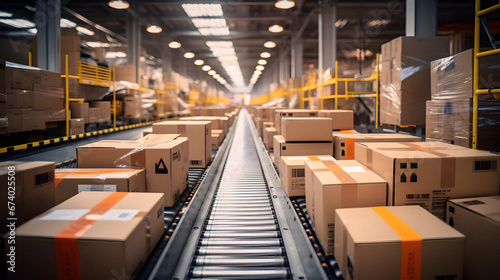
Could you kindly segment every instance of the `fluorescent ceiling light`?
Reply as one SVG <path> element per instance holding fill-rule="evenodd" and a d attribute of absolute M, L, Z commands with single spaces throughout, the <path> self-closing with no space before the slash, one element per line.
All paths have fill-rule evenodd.
<path fill-rule="evenodd" d="M 35 23 L 32 22 L 28 20 L 22 19 L 0 19 L 0 23 L 1 23 L 17 28 L 31 28 L 35 27 Z"/>
<path fill-rule="evenodd" d="M 276 43 L 272 41 L 268 41 L 264 43 L 264 47 L 268 48 L 272 48 L 276 47 Z"/>
<path fill-rule="evenodd" d="M 120 47 L 124 45 L 120 43 L 112 43 L 96 41 L 86 41 L 85 43 L 89 46 L 93 48 L 98 48 L 115 47 Z"/>
<path fill-rule="evenodd" d="M 186 52 L 184 55 L 184 57 L 190 59 L 195 57 L 195 54 L 191 52 Z"/>
<path fill-rule="evenodd" d="M 275 33 L 279 33 L 283 31 L 283 27 L 279 25 L 273 25 L 271 26 L 267 29 L 271 32 Z"/>
<path fill-rule="evenodd" d="M 189 17 L 202 17 L 206 16 L 213 17 L 219 17 L 223 16 L 223 13 L 222 8 L 220 4 L 182 4 L 182 7 L 186 13 Z"/>
<path fill-rule="evenodd" d="M 256 70 L 262 70 L 260 71 L 264 70 L 264 66 L 260 65 L 258 65 L 257 67 L 256 65 Z"/>
<path fill-rule="evenodd" d="M 202 68 L 203 71 L 208 71 L 212 68 L 208 65 L 204 65 Z"/>
<path fill-rule="evenodd" d="M 215 35 L 218 36 L 229 35 L 229 29 L 226 25 L 225 27 L 216 27 L 200 28 L 198 29 L 201 34 L 205 36 Z"/>
<path fill-rule="evenodd" d="M 176 41 L 170 41 L 168 45 L 169 47 L 174 49 L 179 48 L 181 47 L 181 43 L 180 43 Z"/>
<path fill-rule="evenodd" d="M 194 18 L 190 21 L 192 21 L 194 25 L 198 28 L 209 27 L 226 27 L 227 25 L 226 20 L 222 18 Z"/>
<path fill-rule="evenodd" d="M 267 61 L 263 59 L 259 59 L 261 60 L 258 60 L 258 64 L 261 65 L 266 65 L 267 63 Z"/>
<path fill-rule="evenodd" d="M 280 0 L 275 3 L 275 7 L 281 9 L 287 9 L 291 8 L 295 6 L 295 2 L 291 0 Z"/>
<path fill-rule="evenodd" d="M 262 73 L 263 72 L 259 70 L 256 70 L 255 69 L 254 74 L 261 75 Z"/>
<path fill-rule="evenodd" d="M 204 61 L 202 60 L 195 60 L 194 63 L 196 65 L 203 65 L 204 63 Z"/>
<path fill-rule="evenodd" d="M 262 52 L 260 55 L 260 57 L 264 58 L 268 58 L 272 56 L 271 55 L 269 52 Z"/>
<path fill-rule="evenodd" d="M 233 46 L 233 42 L 231 41 L 207 41 L 206 43 L 209 48 L 232 48 Z"/>
<path fill-rule="evenodd" d="M 125 9 L 129 8 L 130 4 L 126 1 L 122 0 L 111 0 L 113 1 L 109 1 L 108 4 L 109 6 L 115 9 Z"/>
<path fill-rule="evenodd" d="M 63 28 L 74 28 L 78 25 L 77 24 L 67 19 L 63 18 L 61 18 L 60 21 L 60 27 Z"/>
<path fill-rule="evenodd" d="M 347 19 L 340 19 L 336 21 L 335 26 L 337 28 L 342 28 L 350 21 Z"/>
<path fill-rule="evenodd" d="M 37 29 L 35 28 L 31 28 L 27 30 L 29 32 L 33 34 L 37 34 Z"/>
<path fill-rule="evenodd" d="M 212 76 L 216 74 L 216 71 L 215 70 L 211 70 L 207 72 L 209 73 L 208 74 Z"/>
<path fill-rule="evenodd" d="M 377 20 L 373 20 L 369 22 L 368 21 L 368 26 L 372 27 L 375 26 L 384 26 L 390 23 L 390 20 L 386 19 L 375 19 Z"/>
<path fill-rule="evenodd" d="M 116 58 L 127 57 L 126 53 L 124 52 L 106 52 L 106 58 Z"/>
<path fill-rule="evenodd" d="M 218 79 L 220 76 L 221 78 L 220 74 L 215 74 L 214 73 L 213 78 Z"/>
<path fill-rule="evenodd" d="M 79 26 L 77 26 L 76 29 L 78 32 L 84 34 L 88 36 L 94 36 L 95 32 L 86 28 Z"/>
<path fill-rule="evenodd" d="M 162 28 L 161 27 L 157 25 L 152 24 L 147 27 L 147 32 L 152 33 L 160 33 L 162 32 Z"/>
<path fill-rule="evenodd" d="M 9 12 L 1 11 L 0 12 L 0 17 L 5 18 L 12 17 L 13 14 Z"/>

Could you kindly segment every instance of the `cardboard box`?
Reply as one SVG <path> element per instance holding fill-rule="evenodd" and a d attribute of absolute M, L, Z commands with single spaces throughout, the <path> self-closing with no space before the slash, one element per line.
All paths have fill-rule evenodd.
<path fill-rule="evenodd" d="M 90 103 L 90 107 L 95 108 L 99 108 L 100 110 L 100 116 L 101 116 L 98 122 L 110 122 L 111 120 L 111 102 L 109 101 L 91 101 Z"/>
<path fill-rule="evenodd" d="M 189 169 L 189 143 L 187 138 L 169 134 L 165 135 L 160 135 L 150 134 L 145 137 L 141 138 L 136 141 L 120 141 L 104 140 L 81 146 L 77 148 L 78 168 L 109 168 L 118 167 L 123 168 L 138 167 L 146 169 L 146 192 L 159 192 L 164 194 L 164 203 L 165 207 L 172 207 L 185 189 L 187 184 Z"/>
<path fill-rule="evenodd" d="M 320 142 L 324 141 L 331 142 L 332 140 L 331 128 L 332 126 L 332 118 L 290 118 L 282 118 L 282 134 L 285 141 L 290 142 Z"/>
<path fill-rule="evenodd" d="M 0 195 L 1 203 L 5 206 L 5 210 L 1 212 L 0 217 L 2 222 L 0 232 L 7 232 L 8 218 L 16 218 L 14 223 L 18 226 L 55 205 L 54 169 L 55 167 L 54 162 L 40 161 L 25 162 L 17 161 L 5 161 L 0 163 L 0 180 L 3 186 L 2 195 Z M 14 206 L 15 210 L 13 210 L 14 215 L 8 215 L 9 206 L 8 202 L 12 202 Z"/>
<path fill-rule="evenodd" d="M 282 135 L 275 135 L 273 139 L 274 163 L 275 161 L 276 166 L 280 167 L 280 160 L 282 156 L 304 156 L 327 155 L 333 155 L 333 147 L 332 142 L 313 142 L 291 143 L 287 143 L 284 139 Z"/>
<path fill-rule="evenodd" d="M 345 280 L 360 279 L 462 279 L 465 240 L 463 235 L 418 206 L 401 206 L 399 207 L 380 207 L 341 209 L 336 210 L 335 217 L 335 257 Z"/>
<path fill-rule="evenodd" d="M 273 138 L 276 134 L 277 136 L 276 128 L 274 127 L 266 127 L 268 128 L 264 128 L 263 135 L 263 139 L 264 143 L 268 150 L 269 151 L 273 151 Z"/>
<path fill-rule="evenodd" d="M 7 115 L 8 127 L 7 129 L 8 133 L 12 133 L 26 131 L 31 131 L 32 129 L 32 125 L 31 110 L 29 109 L 7 109 Z"/>
<path fill-rule="evenodd" d="M 70 131 L 71 135 L 77 135 L 85 133 L 85 119 L 81 118 L 72 118 L 74 119 L 70 119 Z"/>
<path fill-rule="evenodd" d="M 152 134 L 152 127 L 150 127 L 148 128 L 143 130 L 143 137 L 148 135 L 151 134 Z"/>
<path fill-rule="evenodd" d="M 212 150 L 217 149 L 218 149 L 221 144 L 222 144 L 223 138 L 223 130 L 217 129 L 212 129 L 211 132 L 211 136 L 212 142 L 211 143 Z"/>
<path fill-rule="evenodd" d="M 275 110 L 275 117 L 274 121 L 277 133 L 281 135 L 281 129 L 282 123 L 281 119 L 284 117 L 317 117 L 318 115 L 318 111 L 316 110 L 305 110 L 285 109 L 281 109 L 279 110 Z"/>
<path fill-rule="evenodd" d="M 358 133 L 354 134 L 338 134 L 334 135 L 334 155 L 335 159 L 340 160 L 351 160 L 355 159 L 355 143 L 372 142 L 417 142 L 422 141 L 420 137 L 408 135 L 401 134 L 379 133 Z"/>
<path fill-rule="evenodd" d="M 42 111 L 31 111 L 31 120 L 32 130 L 42 130 L 46 128 L 46 122 L 45 115 L 46 117 L 46 112 Z"/>
<path fill-rule="evenodd" d="M 270 122 L 263 119 L 258 118 L 256 124 L 257 129 L 259 134 L 259 136 L 263 137 L 263 132 L 264 128 L 270 127 L 274 127 L 274 122 Z"/>
<path fill-rule="evenodd" d="M 55 199 L 56 205 L 61 203 L 83 191 L 128 192 L 146 192 L 145 179 L 145 169 L 102 168 L 97 169 L 91 168 L 64 168 L 55 170 Z"/>
<path fill-rule="evenodd" d="M 461 198 L 477 196 L 499 195 L 500 171 L 499 167 L 500 156 L 494 154 L 439 142 L 373 143 L 364 142 L 355 144 L 356 154 L 356 159 L 389 182 L 388 205 L 419 205 L 443 220 L 445 219 L 446 201 L 452 198 Z"/>
<path fill-rule="evenodd" d="M 82 192 L 19 227 L 16 232 L 16 272 L 9 275 L 14 279 L 38 279 L 41 275 L 48 279 L 57 279 L 59 275 L 64 275 L 71 279 L 110 279 L 120 275 L 128 275 L 134 278 L 164 232 L 164 214 L 163 195 L 158 193 Z M 44 253 L 44 258 L 32 253 L 34 249 Z"/>
<path fill-rule="evenodd" d="M 331 118 L 332 120 L 332 129 L 330 130 L 351 130 L 353 129 L 354 121 L 354 115 L 352 110 L 322 110 L 318 111 L 318 117 Z"/>
<path fill-rule="evenodd" d="M 87 123 L 90 121 L 89 108 L 89 103 L 85 102 L 81 103 L 77 102 L 70 102 L 71 118 L 81 118 L 85 119 L 85 123 Z"/>
<path fill-rule="evenodd" d="M 335 160 L 331 155 L 321 155 L 319 156 L 286 156 L 282 157 L 280 163 L 282 167 L 279 167 L 280 173 L 280 178 L 281 184 L 289 197 L 296 196 L 305 196 L 305 162 L 310 161 L 318 161 Z"/>
<path fill-rule="evenodd" d="M 229 113 L 230 111 L 228 107 L 208 106 L 197 106 L 195 107 L 190 108 L 192 117 L 193 116 L 216 116 L 225 117 L 225 113 Z"/>
<path fill-rule="evenodd" d="M 133 95 L 134 96 L 126 96 L 124 99 L 124 117 L 127 118 L 137 119 L 141 117 L 141 98 L 142 97 Z"/>
<path fill-rule="evenodd" d="M 335 236 L 335 210 L 343 208 L 365 207 L 372 206 L 386 206 L 387 183 L 385 180 L 358 162 L 353 160 L 335 161 L 337 160 L 323 160 L 319 161 L 305 161 L 305 184 L 306 206 L 310 217 L 313 222 L 317 234 L 326 254 L 332 256 L 334 252 Z"/>
<path fill-rule="evenodd" d="M 179 134 L 183 137 L 188 137 L 190 141 L 189 148 L 189 167 L 198 168 L 206 168 L 210 162 L 212 146 L 211 141 L 211 121 L 163 121 L 165 122 L 156 123 L 152 125 L 153 134 Z"/>
<path fill-rule="evenodd" d="M 99 108 L 89 108 L 89 116 L 88 123 L 98 123 L 101 118 L 101 109 Z"/>
<path fill-rule="evenodd" d="M 223 131 L 224 136 L 226 135 L 229 127 L 229 118 L 227 117 L 220 117 L 214 116 L 216 117 L 204 116 L 195 116 L 193 117 L 180 117 L 179 120 L 182 121 L 211 121 L 212 129 L 222 129 Z"/>
<path fill-rule="evenodd" d="M 449 200 L 447 204 L 447 211 L 446 218 L 448 224 L 464 234 L 466 239 L 465 246 L 464 279 L 500 279 L 500 267 L 497 262 L 500 258 L 500 220 L 500 196 L 491 196 L 489 197 L 479 197 Z"/>

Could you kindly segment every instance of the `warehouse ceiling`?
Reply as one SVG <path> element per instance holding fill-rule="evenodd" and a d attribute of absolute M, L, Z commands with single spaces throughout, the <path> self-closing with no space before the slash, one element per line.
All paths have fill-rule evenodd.
<path fill-rule="evenodd" d="M 208 74 L 192 63 L 196 59 L 201 59 L 233 86 L 245 86 L 249 84 L 262 52 L 267 51 L 271 54 L 266 67 L 275 62 L 280 55 L 289 52 L 291 39 L 303 27 L 304 51 L 304 67 L 317 67 L 318 53 L 318 0 L 296 0 L 293 8 L 284 10 L 274 7 L 275 1 L 257 0 L 182 1 L 172 0 L 147 0 L 131 2 L 131 8 L 124 10 L 117 10 L 108 6 L 108 0 L 61 0 L 63 7 L 61 16 L 95 33 L 94 36 L 83 35 L 84 40 L 91 42 L 102 42 L 126 46 L 126 39 L 127 16 L 134 15 L 140 17 L 141 27 L 141 44 L 150 56 L 161 59 L 176 71 L 200 79 L 208 79 Z M 339 0 L 337 6 L 337 55 L 339 60 L 356 60 L 357 49 L 366 49 L 367 60 L 374 58 L 376 53 L 380 52 L 380 45 L 405 33 L 405 1 L 367 1 Z M 181 5 L 187 3 L 220 4 L 223 14 L 220 18 L 224 18 L 229 31 L 227 35 L 203 35 Z M 438 5 L 438 25 L 449 29 L 470 27 L 473 22 L 473 1 L 457 1 L 439 0 Z M 241 69 L 240 79 L 237 69 L 228 64 L 224 65 L 207 45 L 207 41 L 232 41 L 237 61 Z M 35 1 L 16 0 L 0 4 L 0 11 L 12 13 L 14 18 L 23 18 L 33 21 Z M 7 26 L 0 23 L 0 31 L 4 36 L 25 35 L 30 33 Z M 151 23 L 162 27 L 163 31 L 157 34 L 150 33 L 145 30 Z M 283 26 L 284 31 L 280 33 L 271 33 L 268 28 L 275 24 Z M 263 43 L 270 40 L 276 42 L 277 46 L 271 49 L 264 48 Z M 167 44 L 172 41 L 180 42 L 182 46 L 178 49 L 170 49 Z M 195 58 L 189 59 L 182 56 L 188 51 L 195 53 Z M 263 75 L 269 74 L 264 70 Z"/>

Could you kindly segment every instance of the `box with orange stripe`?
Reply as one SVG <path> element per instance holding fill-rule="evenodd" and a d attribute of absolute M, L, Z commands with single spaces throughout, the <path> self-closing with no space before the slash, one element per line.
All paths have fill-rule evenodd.
<path fill-rule="evenodd" d="M 107 279 L 120 278 L 131 279 L 136 275 L 163 234 L 164 230 L 163 194 L 157 193 L 97 192 L 82 192 L 38 216 L 19 227 L 16 232 L 16 273 L 9 273 L 9 279 L 69 279 L 73 280 L 84 279 Z"/>

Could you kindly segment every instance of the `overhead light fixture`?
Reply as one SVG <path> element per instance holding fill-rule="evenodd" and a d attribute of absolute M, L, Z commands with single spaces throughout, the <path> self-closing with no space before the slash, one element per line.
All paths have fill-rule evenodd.
<path fill-rule="evenodd" d="M 279 25 L 274 25 L 270 26 L 268 30 L 273 33 L 279 33 L 283 31 L 283 27 Z"/>
<path fill-rule="evenodd" d="M 88 36 L 94 36 L 95 32 L 86 28 L 79 26 L 77 26 L 76 29 L 78 32 Z"/>
<path fill-rule="evenodd" d="M 202 60 L 196 60 L 195 59 L 194 64 L 200 66 L 204 64 L 204 61 Z"/>
<path fill-rule="evenodd" d="M 22 19 L 7 19 L 3 18 L 5 19 L 0 19 L 0 23 L 1 23 L 17 28 L 33 28 L 37 25 L 35 23 L 28 20 Z"/>
<path fill-rule="evenodd" d="M 276 43 L 272 41 L 268 41 L 264 43 L 264 47 L 267 48 L 272 48 L 276 47 Z"/>
<path fill-rule="evenodd" d="M 222 8 L 220 4 L 182 4 L 182 7 L 186 13 L 189 17 L 219 17 L 223 16 L 223 13 Z"/>
<path fill-rule="evenodd" d="M 191 52 L 186 52 L 184 55 L 184 57 L 190 59 L 195 57 L 195 54 Z"/>
<path fill-rule="evenodd" d="M 108 4 L 109 6 L 115 9 L 125 9 L 129 8 L 130 4 L 126 1 L 122 0 L 111 0 L 113 1 L 109 1 Z"/>
<path fill-rule="evenodd" d="M 341 28 L 342 28 L 350 21 L 347 19 L 340 19 L 335 22 L 335 27 L 340 29 Z"/>
<path fill-rule="evenodd" d="M 212 68 L 208 65 L 204 65 L 202 68 L 203 71 L 208 71 Z"/>
<path fill-rule="evenodd" d="M 217 79 L 221 77 L 220 74 L 215 74 L 214 73 L 213 78 Z"/>
<path fill-rule="evenodd" d="M 211 70 L 207 72 L 209 73 L 208 74 L 212 76 L 216 74 L 216 71 L 215 70 Z"/>
<path fill-rule="evenodd" d="M 181 47 L 181 43 L 180 43 L 176 41 L 171 41 L 168 45 L 169 47 L 174 49 L 179 48 Z"/>
<path fill-rule="evenodd" d="M 226 26 L 222 27 L 214 27 L 200 28 L 198 29 L 200 33 L 204 36 L 208 36 L 213 35 L 218 36 L 229 35 L 229 28 Z"/>
<path fill-rule="evenodd" d="M 64 18 L 61 18 L 60 21 L 60 27 L 63 28 L 74 28 L 78 25 L 72 21 L 69 20 Z"/>
<path fill-rule="evenodd" d="M 0 17 L 5 18 L 12 17 L 13 14 L 9 12 L 1 11 L 0 12 Z"/>
<path fill-rule="evenodd" d="M 256 65 L 256 70 L 262 70 L 260 71 L 264 70 L 264 66 L 260 65 L 258 65 L 257 67 Z"/>
<path fill-rule="evenodd" d="M 161 27 L 157 25 L 152 24 L 147 27 L 147 31 L 150 33 L 158 33 L 162 32 L 162 28 Z"/>
<path fill-rule="evenodd" d="M 275 7 L 281 9 L 289 9 L 295 6 L 295 2 L 291 0 L 280 0 L 275 3 Z"/>
<path fill-rule="evenodd" d="M 263 59 L 259 59 L 261 60 L 258 60 L 258 64 L 261 65 L 266 65 L 267 63 L 267 61 Z"/>
<path fill-rule="evenodd" d="M 268 52 L 262 52 L 260 55 L 261 58 L 267 58 L 271 57 L 271 54 Z"/>
<path fill-rule="evenodd" d="M 261 73 L 263 72 L 259 70 L 255 70 L 254 73 L 254 74 L 259 75 L 263 74 Z"/>
<path fill-rule="evenodd" d="M 211 27 L 226 27 L 227 25 L 226 20 L 222 18 L 194 18 L 190 21 L 198 28 Z"/>

